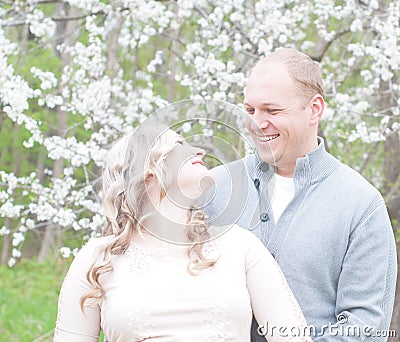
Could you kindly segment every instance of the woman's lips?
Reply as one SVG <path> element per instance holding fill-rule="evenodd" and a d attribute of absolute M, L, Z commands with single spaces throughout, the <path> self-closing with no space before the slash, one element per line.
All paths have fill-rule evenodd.
<path fill-rule="evenodd" d="M 192 161 L 192 165 L 199 164 L 203 166 L 205 166 L 204 162 L 201 160 L 194 160 L 196 161 Z"/>

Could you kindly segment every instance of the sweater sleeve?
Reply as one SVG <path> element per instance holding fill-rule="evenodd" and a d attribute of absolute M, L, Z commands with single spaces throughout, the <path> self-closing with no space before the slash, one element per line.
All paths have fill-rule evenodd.
<path fill-rule="evenodd" d="M 72 341 L 77 342 L 91 342 L 98 341 L 100 330 L 100 309 L 98 304 L 85 304 L 83 313 L 80 307 L 80 298 L 89 291 L 90 285 L 86 279 L 86 275 L 92 264 L 96 243 L 91 240 L 81 249 L 75 258 L 64 280 L 59 297 L 57 321 L 54 336 L 54 342 Z"/>
<path fill-rule="evenodd" d="M 311 341 L 305 319 L 295 297 L 290 289 L 282 272 L 275 260 L 260 241 L 250 233 L 251 241 L 246 260 L 246 268 L 247 286 L 250 296 L 253 313 L 258 323 L 258 334 L 264 336 L 269 342 L 284 341 Z"/>
<path fill-rule="evenodd" d="M 382 341 L 386 341 L 392 315 L 397 269 L 396 255 L 394 237 L 390 222 L 384 202 L 381 196 L 377 196 L 364 216 L 350 234 L 347 251 L 343 261 L 342 268 L 338 283 L 335 313 L 338 321 L 328 325 L 330 329 L 321 334 L 313 341 Z"/>

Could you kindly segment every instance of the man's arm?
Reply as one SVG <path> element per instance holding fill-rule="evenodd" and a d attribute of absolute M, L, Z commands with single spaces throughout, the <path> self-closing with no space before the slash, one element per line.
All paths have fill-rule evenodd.
<path fill-rule="evenodd" d="M 386 341 L 386 337 L 377 335 L 385 335 L 390 325 L 393 307 L 397 269 L 397 262 L 394 235 L 383 199 L 379 194 L 372 203 L 362 219 L 350 233 L 347 251 L 343 261 L 341 274 L 338 282 L 336 308 L 335 312 L 338 322 L 333 322 L 323 332 L 319 331 L 314 341 Z"/>

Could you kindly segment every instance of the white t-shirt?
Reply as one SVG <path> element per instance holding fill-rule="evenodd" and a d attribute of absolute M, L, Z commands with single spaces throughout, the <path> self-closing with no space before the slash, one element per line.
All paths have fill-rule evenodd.
<path fill-rule="evenodd" d="M 275 221 L 277 223 L 281 215 L 286 208 L 289 203 L 293 198 L 295 193 L 295 188 L 293 178 L 283 177 L 275 173 L 274 178 L 274 189 L 272 199 L 272 209 Z"/>

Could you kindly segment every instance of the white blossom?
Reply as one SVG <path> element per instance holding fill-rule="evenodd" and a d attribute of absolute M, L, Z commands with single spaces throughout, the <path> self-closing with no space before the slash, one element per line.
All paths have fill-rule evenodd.
<path fill-rule="evenodd" d="M 12 246 L 16 247 L 20 245 L 25 239 L 25 235 L 21 232 L 14 232 L 13 235 Z"/>
<path fill-rule="evenodd" d="M 210 129 L 204 128 L 203 130 L 203 134 L 206 136 L 213 136 L 213 132 L 214 133 L 212 129 Z"/>
<path fill-rule="evenodd" d="M 19 205 L 14 205 L 12 202 L 8 201 L 9 202 L 5 202 L 0 208 L 0 216 L 3 217 L 14 218 L 19 216 L 21 211 L 24 207 L 25 206 Z"/>
<path fill-rule="evenodd" d="M 357 18 L 358 19 L 355 19 L 352 23 L 350 27 L 350 31 L 353 32 L 359 32 L 357 31 L 361 32 L 363 28 L 363 25 L 361 20 Z"/>
<path fill-rule="evenodd" d="M 39 69 L 35 67 L 31 67 L 31 72 L 35 77 L 39 78 L 42 83 L 41 84 L 41 89 L 44 90 L 48 90 L 56 87 L 58 83 L 58 81 L 54 73 L 50 72 L 46 72 Z M 38 95 L 37 93 L 36 96 Z"/>
<path fill-rule="evenodd" d="M 0 236 L 8 235 L 10 234 L 10 230 L 8 229 L 6 229 L 8 228 L 4 226 L 0 228 Z"/>
<path fill-rule="evenodd" d="M 101 1 L 97 0 L 66 0 L 70 5 L 79 8 L 95 13 L 102 11 L 107 11 L 107 5 Z"/>
<path fill-rule="evenodd" d="M 34 220 L 30 219 L 27 219 L 25 222 L 27 228 L 29 229 L 33 229 L 35 228 L 35 224 Z"/>
<path fill-rule="evenodd" d="M 187 133 L 191 131 L 190 130 L 192 129 L 192 126 L 190 122 L 186 122 L 182 125 L 182 129 L 183 133 Z"/>
<path fill-rule="evenodd" d="M 71 249 L 68 247 L 61 247 L 60 250 L 60 252 L 63 258 L 69 258 L 71 254 Z"/>
<path fill-rule="evenodd" d="M 92 221 L 89 225 L 89 228 L 94 231 L 99 230 L 97 229 L 105 225 L 106 221 L 105 221 L 104 217 L 101 216 L 97 214 L 93 216 Z"/>
<path fill-rule="evenodd" d="M 12 257 L 11 258 L 10 257 L 8 261 L 8 265 L 11 269 L 16 263 L 16 259 Z"/>
<path fill-rule="evenodd" d="M 32 34 L 38 37 L 51 37 L 54 35 L 56 26 L 55 22 L 49 18 L 45 16 L 43 12 L 37 9 L 35 9 L 32 13 L 28 13 L 26 17 L 26 23 L 29 24 L 29 29 Z"/>
<path fill-rule="evenodd" d="M 21 251 L 15 248 L 13 248 L 12 253 L 12 257 L 15 258 L 20 258 L 21 256 Z"/>

